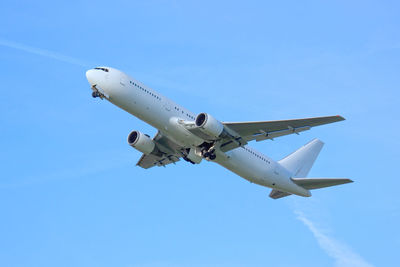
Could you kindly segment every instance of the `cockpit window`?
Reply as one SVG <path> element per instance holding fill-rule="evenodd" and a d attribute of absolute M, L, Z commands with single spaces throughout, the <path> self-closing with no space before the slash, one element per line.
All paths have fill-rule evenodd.
<path fill-rule="evenodd" d="M 106 72 L 110 72 L 109 71 L 107 68 L 97 67 L 93 69 L 101 70 Z"/>

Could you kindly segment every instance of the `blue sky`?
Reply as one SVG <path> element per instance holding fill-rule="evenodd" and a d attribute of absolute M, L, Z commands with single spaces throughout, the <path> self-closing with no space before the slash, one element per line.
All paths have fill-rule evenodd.
<path fill-rule="evenodd" d="M 399 127 L 400 7 L 397 1 L 270 1 L 109 1 L 3 1 L 0 10 L 1 103 L 0 108 L 1 136 L 0 223 L 0 266 L 344 266 L 396 266 L 400 242 L 400 200 L 398 196 Z M 107 102 L 92 98 L 84 71 L 98 65 L 107 65 L 120 69 L 195 112 L 209 112 L 222 121 L 271 120 L 342 114 L 347 121 L 313 129 L 302 134 L 254 144 L 256 148 L 275 159 L 279 159 L 317 136 L 326 143 L 310 174 L 314 177 L 349 177 L 356 183 L 312 192 L 313 198 L 291 197 L 275 201 L 268 198 L 269 190 L 249 183 L 217 165 L 205 162 L 195 167 L 182 161 L 174 166 L 144 170 L 134 165 L 141 155 L 126 144 L 126 135 L 135 129 L 153 135 L 156 130 Z"/>

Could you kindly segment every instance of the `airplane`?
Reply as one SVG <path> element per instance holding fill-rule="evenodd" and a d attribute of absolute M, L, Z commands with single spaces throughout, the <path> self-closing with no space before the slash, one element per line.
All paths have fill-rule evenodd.
<path fill-rule="evenodd" d="M 132 131 L 127 138 L 128 144 L 143 153 L 136 165 L 146 169 L 156 166 L 165 166 L 178 161 L 182 159 L 192 164 L 198 164 L 205 160 L 217 163 L 250 182 L 263 186 L 271 188 L 270 197 L 276 199 L 292 195 L 307 197 L 312 196 L 310 190 L 354 182 L 346 178 L 306 178 L 324 143 L 318 139 L 313 140 L 281 160 L 276 161 L 248 146 L 248 142 L 255 141 L 271 140 L 278 137 L 302 132 L 317 126 L 337 122 L 344 120 L 340 115 L 333 116 L 286 120 L 243 122 L 221 122 L 208 113 L 195 114 L 121 71 L 110 67 L 96 67 L 86 72 L 86 76 L 92 90 L 92 96 L 96 98 L 105 99 L 143 121 L 156 128 L 158 132 L 153 138 L 137 130 Z"/>

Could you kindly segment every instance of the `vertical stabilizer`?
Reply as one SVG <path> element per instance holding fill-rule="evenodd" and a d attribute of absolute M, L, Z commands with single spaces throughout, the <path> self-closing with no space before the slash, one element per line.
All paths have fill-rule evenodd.
<path fill-rule="evenodd" d="M 279 165 L 280 164 L 292 173 L 292 177 L 306 177 L 323 146 L 325 144 L 318 139 L 314 139 L 296 151 L 279 161 Z"/>

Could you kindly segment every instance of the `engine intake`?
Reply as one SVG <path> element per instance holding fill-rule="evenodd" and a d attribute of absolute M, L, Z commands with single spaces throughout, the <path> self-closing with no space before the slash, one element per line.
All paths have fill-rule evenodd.
<path fill-rule="evenodd" d="M 129 145 L 147 155 L 152 153 L 155 149 L 155 143 L 151 138 L 144 134 L 138 131 L 132 131 L 128 136 L 127 140 Z"/>
<path fill-rule="evenodd" d="M 223 124 L 210 115 L 206 113 L 200 113 L 196 118 L 195 123 L 197 127 L 198 127 L 207 135 L 214 138 L 218 138 L 221 134 L 222 133 L 224 128 Z"/>

